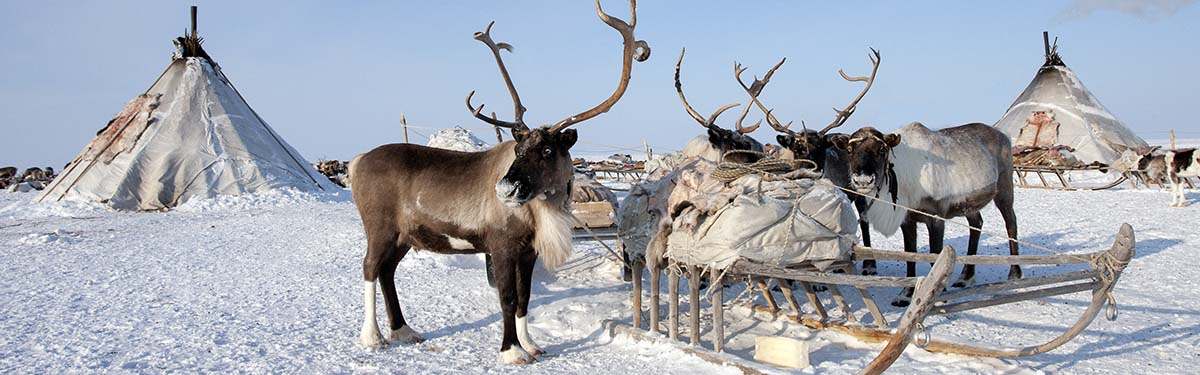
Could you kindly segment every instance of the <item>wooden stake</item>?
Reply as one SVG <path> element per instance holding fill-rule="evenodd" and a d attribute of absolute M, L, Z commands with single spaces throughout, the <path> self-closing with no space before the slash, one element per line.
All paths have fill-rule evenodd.
<path fill-rule="evenodd" d="M 649 331 L 657 333 L 660 329 L 659 325 L 660 303 L 660 279 L 662 275 L 662 268 L 655 265 L 650 268 L 650 292 L 649 325 L 650 323 Z"/>
<path fill-rule="evenodd" d="M 688 266 L 689 274 L 689 278 L 688 282 L 689 286 L 690 298 L 689 304 L 690 310 L 689 323 L 690 321 L 690 345 L 699 347 L 700 343 L 700 273 L 701 269 L 696 266 Z"/>
<path fill-rule="evenodd" d="M 1173 129 L 1171 129 L 1170 132 L 1170 146 L 1172 150 L 1176 149 L 1175 134 Z"/>
<path fill-rule="evenodd" d="M 649 146 L 648 145 L 646 138 L 643 138 L 643 144 L 645 152 L 647 157 L 646 161 L 649 161 L 653 159 L 653 153 Z"/>
<path fill-rule="evenodd" d="M 669 291 L 668 301 L 669 305 L 668 310 L 668 337 L 673 340 L 678 340 L 679 320 L 679 286 L 681 275 L 676 275 L 671 272 L 666 272 L 668 281 L 668 293 Z"/>
<path fill-rule="evenodd" d="M 635 262 L 632 266 L 633 279 L 632 298 L 633 310 L 632 323 L 634 327 L 640 329 L 642 320 L 642 295 L 643 283 L 642 279 L 643 273 L 643 267 L 639 262 Z"/>
<path fill-rule="evenodd" d="M 724 336 L 723 299 L 723 285 L 721 279 L 718 277 L 710 281 L 712 288 L 715 288 L 712 293 L 713 321 L 713 347 L 715 352 L 719 353 L 723 352 Z M 714 274 L 720 275 L 720 272 L 714 272 Z"/>
<path fill-rule="evenodd" d="M 405 143 L 409 143 L 409 139 L 408 135 L 406 119 L 404 114 L 402 112 L 401 117 L 401 121 L 403 129 L 404 141 Z"/>

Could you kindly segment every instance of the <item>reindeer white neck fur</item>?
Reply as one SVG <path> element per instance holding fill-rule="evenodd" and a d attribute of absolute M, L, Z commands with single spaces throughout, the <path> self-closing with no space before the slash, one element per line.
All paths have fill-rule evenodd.
<path fill-rule="evenodd" d="M 979 139 L 964 137 L 953 138 L 931 130 L 919 123 L 914 122 L 899 129 L 894 133 L 901 135 L 901 143 L 892 149 L 889 160 L 893 165 L 897 190 L 896 205 L 917 208 L 924 202 L 935 202 L 944 208 L 960 203 L 981 191 L 994 190 L 997 179 L 996 161 L 988 158 L 988 154 L 978 151 L 987 148 Z M 867 220 L 877 230 L 887 236 L 893 235 L 908 214 L 906 210 L 884 203 L 874 202 L 866 212 Z M 890 202 L 889 192 L 893 181 L 886 177 L 877 192 L 879 199 Z"/>
<path fill-rule="evenodd" d="M 720 161 L 722 156 L 719 149 L 710 142 L 707 136 L 700 135 L 693 138 L 688 142 L 683 151 L 684 158 L 696 157 L 715 163 Z"/>

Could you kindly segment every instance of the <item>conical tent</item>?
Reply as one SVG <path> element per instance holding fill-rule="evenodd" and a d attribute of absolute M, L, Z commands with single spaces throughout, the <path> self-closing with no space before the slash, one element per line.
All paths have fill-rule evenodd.
<path fill-rule="evenodd" d="M 1012 138 L 1014 146 L 1041 146 L 1066 145 L 1075 149 L 1074 156 L 1084 163 L 1099 162 L 1110 164 L 1120 156 L 1119 147 L 1135 147 L 1146 146 L 1146 142 L 1140 138 L 1104 107 L 1095 96 L 1090 93 L 1074 73 L 1063 63 L 1056 50 L 1056 45 L 1052 49 L 1047 40 L 1046 61 L 1030 84 L 1014 102 L 1005 114 L 994 126 Z"/>
<path fill-rule="evenodd" d="M 304 191 L 334 191 L 339 189 L 322 176 L 255 113 L 200 45 L 200 39 L 194 33 L 176 39 L 177 51 L 170 66 L 146 92 L 130 101 L 44 191 L 39 200 L 83 199 L 105 203 L 113 208 L 128 210 L 158 210 L 175 206 L 191 198 L 243 194 L 288 187 Z"/>

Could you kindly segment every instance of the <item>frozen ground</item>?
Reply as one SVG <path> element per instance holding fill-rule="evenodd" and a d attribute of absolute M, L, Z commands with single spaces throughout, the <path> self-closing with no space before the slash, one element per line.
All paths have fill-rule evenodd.
<path fill-rule="evenodd" d="M 361 322 L 360 267 L 364 241 L 357 215 L 346 194 L 329 196 L 277 193 L 249 197 L 191 202 L 176 211 L 161 213 L 119 213 L 80 203 L 34 204 L 34 194 L 0 192 L 0 373 L 157 372 L 462 373 L 708 374 L 738 372 L 697 360 L 669 346 L 609 338 L 598 322 L 611 318 L 629 320 L 628 286 L 619 281 L 619 269 L 594 242 L 576 244 L 577 256 L 557 273 L 541 273 L 535 283 L 530 325 L 533 335 L 551 354 L 530 367 L 496 365 L 500 329 L 496 297 L 483 278 L 483 263 L 476 257 L 412 253 L 402 262 L 397 283 L 409 322 L 430 340 L 419 345 L 367 350 L 353 344 Z M 1200 263 L 1200 203 L 1186 208 L 1168 208 L 1166 192 L 1140 191 L 1065 192 L 1018 190 L 1017 203 L 1023 239 L 1068 251 L 1082 252 L 1108 247 L 1120 222 L 1130 222 L 1137 231 L 1138 252 L 1115 291 L 1123 313 L 1116 323 L 1098 319 L 1081 337 L 1051 353 L 1018 361 L 930 354 L 911 347 L 892 369 L 892 373 L 1192 373 L 1200 363 L 1200 292 L 1195 276 Z M 1078 294 L 932 318 L 928 322 L 933 336 L 971 342 L 1030 344 L 1064 330 L 1083 309 L 1085 295 Z M 787 323 L 747 321 L 744 307 L 730 313 L 733 352 L 746 357 L 754 335 L 783 334 L 811 338 L 813 367 L 801 373 L 855 373 L 883 346 L 861 344 L 833 332 L 814 333 Z M 946 243 L 964 249 L 967 231 L 949 226 Z M 1004 241 L 985 235 L 981 253 L 1000 253 Z M 981 268 L 981 282 L 999 280 L 1004 272 L 998 267 Z M 985 209 L 986 229 L 1003 228 L 997 212 Z M 883 274 L 901 275 L 902 264 L 882 264 Z M 878 240 L 877 247 L 901 248 L 899 238 Z M 1069 269 L 1029 268 L 1027 276 Z M 889 301 L 892 292 L 878 289 L 881 301 Z"/>

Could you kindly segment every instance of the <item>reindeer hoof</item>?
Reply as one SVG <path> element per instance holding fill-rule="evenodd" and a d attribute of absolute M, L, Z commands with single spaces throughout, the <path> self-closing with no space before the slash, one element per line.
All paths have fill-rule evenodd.
<path fill-rule="evenodd" d="M 535 362 L 535 359 L 531 355 L 518 345 L 512 345 L 509 350 L 500 352 L 499 357 L 499 362 L 502 364 L 514 364 L 518 365 L 531 364 Z"/>
<path fill-rule="evenodd" d="M 958 288 L 964 288 L 969 287 L 975 285 L 975 277 L 973 276 L 968 278 L 960 278 L 953 283 L 951 287 Z"/>
<path fill-rule="evenodd" d="M 358 340 L 358 344 L 366 348 L 373 349 L 379 349 L 384 348 L 390 346 L 387 340 L 383 338 L 381 334 L 375 333 L 370 334 L 362 334 Z"/>
<path fill-rule="evenodd" d="M 532 356 L 535 357 L 541 356 L 546 354 L 545 350 L 539 347 L 533 347 L 535 348 L 525 350 Z"/>
<path fill-rule="evenodd" d="M 407 325 L 398 329 L 392 330 L 389 336 L 389 339 L 403 345 L 417 344 L 423 342 L 425 338 L 423 338 L 408 326 Z"/>
<path fill-rule="evenodd" d="M 1012 269 L 1011 267 L 1008 277 L 1009 280 L 1014 280 L 1022 278 L 1023 276 L 1022 270 L 1018 267 L 1014 266 Z"/>

